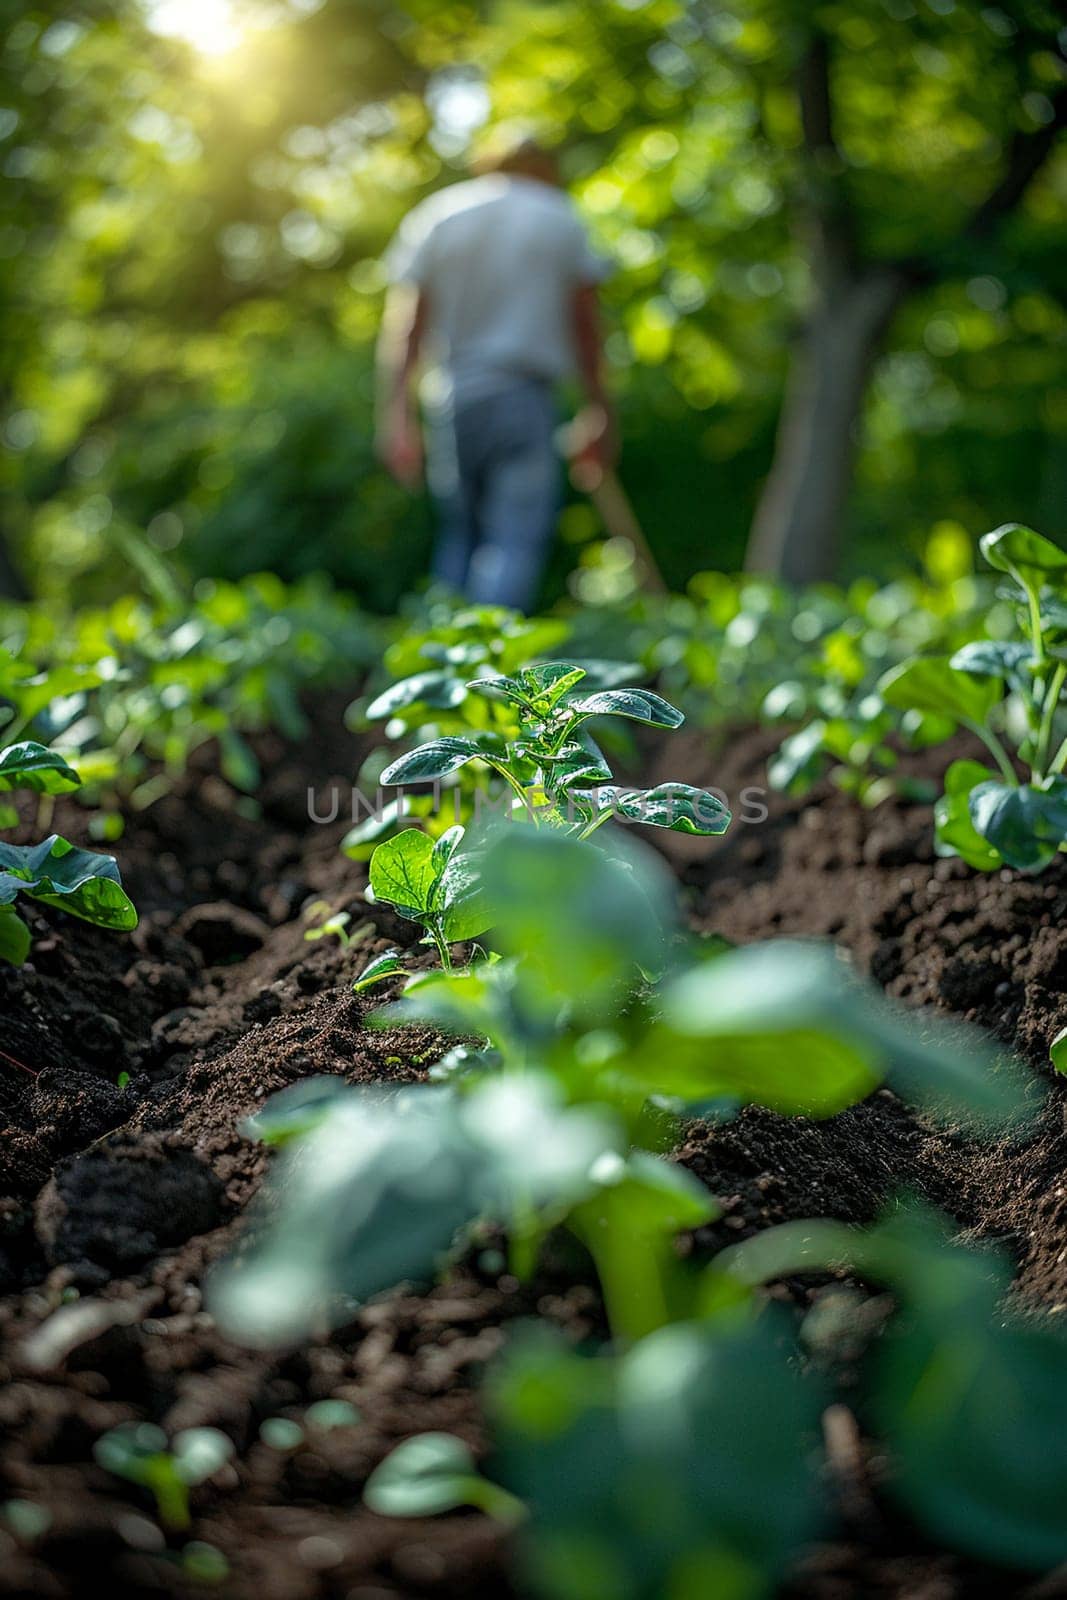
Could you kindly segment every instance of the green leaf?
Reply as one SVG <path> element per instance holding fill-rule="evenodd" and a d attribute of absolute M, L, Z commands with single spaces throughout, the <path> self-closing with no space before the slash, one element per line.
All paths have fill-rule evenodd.
<path fill-rule="evenodd" d="M 427 671 L 412 675 L 395 683 L 373 699 L 366 709 L 365 715 L 368 721 L 383 721 L 414 705 L 422 705 L 435 710 L 450 710 L 461 704 L 467 697 L 466 685 L 452 673 L 440 671 Z"/>
<path fill-rule="evenodd" d="M 29 929 L 10 904 L 0 904 L 0 959 L 14 966 L 21 966 L 27 958 L 31 945 L 31 937 Z"/>
<path fill-rule="evenodd" d="M 544 699 L 553 707 L 586 676 L 585 669 L 573 663 L 561 662 L 550 662 L 525 668 L 522 674 L 523 683 L 530 689 L 533 698 Z"/>
<path fill-rule="evenodd" d="M 961 671 L 953 667 L 948 656 L 916 657 L 892 669 L 879 680 L 878 689 L 887 703 L 905 711 L 914 710 L 951 716 L 954 720 L 982 725 L 1003 696 L 1003 689 L 998 679 L 982 674 Z"/>
<path fill-rule="evenodd" d="M 1062 581 L 1067 574 L 1067 552 L 1026 526 L 1011 523 L 982 536 L 980 543 L 981 551 L 991 566 L 1012 576 L 1025 589 L 1037 592 L 1043 584 Z"/>
<path fill-rule="evenodd" d="M 935 801 L 935 847 L 939 855 L 957 855 L 976 870 L 991 871 L 1003 865 L 1003 857 L 976 830 L 970 816 L 970 794 L 976 786 L 995 780 L 992 771 L 979 761 L 959 760 L 951 764 L 945 776 L 945 793 Z"/>
<path fill-rule="evenodd" d="M 870 1393 L 875 1425 L 889 1444 L 893 1467 L 886 1486 L 937 1540 L 977 1558 L 1005 1566 L 1044 1572 L 1067 1561 L 1067 1530 L 1063 1515 L 1063 1485 L 1067 1478 L 1067 1342 L 1056 1325 L 1032 1326 L 1006 1320 L 1001 1304 L 1011 1279 L 1010 1264 L 1000 1256 L 962 1250 L 935 1236 L 925 1243 L 906 1217 L 883 1224 L 870 1235 L 873 1253 L 883 1255 L 888 1277 L 905 1303 L 905 1313 L 876 1344 Z"/>
<path fill-rule="evenodd" d="M 364 1504 L 380 1515 L 398 1517 L 432 1516 L 460 1506 L 476 1504 L 470 1497 L 471 1482 L 479 1476 L 472 1453 L 462 1441 L 446 1433 L 432 1432 L 410 1438 L 395 1448 L 371 1474 L 364 1489 Z"/>
<path fill-rule="evenodd" d="M 584 1597 L 705 1597 L 709 1600 L 756 1600 L 771 1593 L 799 1547 L 818 1535 L 823 1500 L 818 1453 L 811 1449 L 825 1395 L 817 1380 L 802 1381 L 792 1367 L 790 1331 L 772 1307 L 759 1323 L 725 1331 L 688 1322 L 661 1329 L 616 1360 L 577 1355 L 540 1329 L 517 1335 L 494 1378 L 490 1394 L 495 1466 L 530 1509 L 523 1554 L 544 1600 Z"/>
<path fill-rule="evenodd" d="M 271 1146 L 282 1145 L 306 1135 L 326 1118 L 339 1098 L 348 1093 L 348 1087 L 343 1078 L 335 1076 L 316 1076 L 302 1081 L 273 1095 L 257 1110 L 239 1123 L 239 1131 L 245 1137 Z"/>
<path fill-rule="evenodd" d="M 449 829 L 436 840 L 433 847 L 432 862 L 435 874 L 438 878 L 442 875 L 463 839 L 465 830 L 462 825 L 457 824 Z"/>
<path fill-rule="evenodd" d="M 664 931 L 673 921 L 672 888 L 660 862 L 651 852 L 611 853 L 558 832 L 515 824 L 502 829 L 485 851 L 482 866 L 486 891 L 494 914 L 495 944 L 520 959 L 519 980 L 531 1006 L 542 1012 L 567 1000 L 582 1016 L 613 1010 L 621 988 L 633 982 L 635 967 L 654 971 L 664 963 Z"/>
<path fill-rule="evenodd" d="M 620 688 L 595 692 L 570 701 L 567 707 L 568 711 L 585 716 L 600 715 L 620 716 L 653 726 L 668 729 L 678 728 L 684 721 L 684 715 L 660 696 L 648 690 L 633 688 Z"/>
<path fill-rule="evenodd" d="M 78 775 L 60 755 L 36 742 L 25 741 L 0 750 L 0 792 L 22 789 L 52 795 L 68 793 L 80 787 L 81 781 Z"/>
<path fill-rule="evenodd" d="M 9 904 L 19 892 L 97 925 L 111 930 L 128 931 L 137 925 L 137 912 L 122 889 L 119 869 L 113 857 L 81 850 L 55 834 L 35 846 L 13 846 L 0 841 L 0 906 Z"/>
<path fill-rule="evenodd" d="M 978 785 L 970 792 L 968 804 L 971 821 L 977 833 L 998 851 L 1008 865 L 1025 872 L 1039 872 L 1050 864 L 1067 838 L 1067 779 L 1060 776 L 1051 779 L 1043 786 L 1030 785 L 1010 786 L 994 779 Z"/>
<path fill-rule="evenodd" d="M 1002 678 L 1014 689 L 1024 690 L 1033 688 L 1033 675 L 1026 669 L 1034 657 L 1029 643 L 1017 640 L 1009 641 L 975 640 L 957 649 L 949 659 L 951 668 L 959 671 Z"/>
<path fill-rule="evenodd" d="M 494 673 L 488 676 L 468 681 L 465 688 L 487 699 L 514 706 L 524 710 L 530 710 L 530 698 L 524 686 L 519 680 L 502 673 Z"/>
<path fill-rule="evenodd" d="M 1050 1047 L 1050 1059 L 1053 1066 L 1058 1072 L 1067 1073 L 1067 1028 L 1063 1028 L 1054 1039 Z"/>
<path fill-rule="evenodd" d="M 806 793 L 823 773 L 827 724 L 824 719 L 816 719 L 784 740 L 768 765 L 767 772 L 771 787 L 777 791 L 798 795 Z"/>
<path fill-rule="evenodd" d="M 360 976 L 353 984 L 353 992 L 362 993 L 377 983 L 401 975 L 406 975 L 407 971 L 402 958 L 397 950 L 391 949 L 374 958 L 364 969 Z"/>
<path fill-rule="evenodd" d="M 999 1058 L 980 1031 L 916 1016 L 891 1004 L 874 986 L 852 974 L 830 947 L 804 941 L 778 940 L 730 952 L 685 974 L 663 990 L 662 1009 L 666 1038 L 653 1030 L 643 1051 L 643 1079 L 652 1091 L 700 1101 L 722 1093 L 787 1112 L 825 1116 L 863 1098 L 884 1076 L 904 1098 L 982 1128 L 1004 1128 L 1025 1120 L 1034 1111 L 1034 1081 L 1008 1059 Z"/>
<path fill-rule="evenodd" d="M 438 915 L 442 934 L 449 943 L 477 938 L 493 925 L 493 913 L 486 895 L 479 862 L 471 853 L 461 855 L 453 854 L 436 885 L 433 900 L 433 910 Z"/>
<path fill-rule="evenodd" d="M 254 793 L 261 781 L 261 771 L 257 758 L 245 739 L 232 727 L 222 728 L 219 734 L 220 766 L 223 776 L 235 787 L 246 793 Z"/>
<path fill-rule="evenodd" d="M 641 791 L 607 787 L 600 788 L 591 795 L 599 812 L 609 808 L 619 816 L 628 820 L 685 834 L 707 836 L 726 833 L 732 818 L 730 810 L 711 792 L 680 783 L 665 783 L 649 790 Z"/>
<path fill-rule="evenodd" d="M 400 757 L 386 768 L 381 777 L 381 783 L 388 785 L 430 781 L 447 775 L 487 752 L 472 738 L 449 736 L 431 741 Z"/>
<path fill-rule="evenodd" d="M 434 844 L 428 835 L 416 829 L 408 829 L 377 846 L 370 864 L 370 884 L 376 899 L 393 904 L 401 914 L 420 920 L 429 910 L 433 891 L 437 878 L 434 861 Z"/>
<path fill-rule="evenodd" d="M 473 1506 L 507 1524 L 519 1521 L 525 1510 L 517 1499 L 479 1475 L 471 1450 L 460 1440 L 446 1433 L 432 1432 L 415 1436 L 399 1444 L 371 1474 L 364 1488 L 364 1503 L 376 1514 L 393 1517 L 421 1517 L 434 1515 L 463 1506 Z"/>

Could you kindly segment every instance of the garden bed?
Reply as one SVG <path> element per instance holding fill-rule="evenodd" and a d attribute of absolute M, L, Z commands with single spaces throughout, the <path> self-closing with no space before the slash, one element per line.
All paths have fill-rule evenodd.
<path fill-rule="evenodd" d="M 235 1464 L 198 1497 L 194 1537 L 223 1552 L 231 1573 L 215 1590 L 236 1597 L 508 1596 L 505 1537 L 473 1512 L 409 1523 L 374 1516 L 359 1501 L 365 1476 L 400 1437 L 439 1428 L 484 1448 L 477 1381 L 517 1319 L 537 1313 L 579 1338 L 602 1331 L 601 1304 L 578 1248 L 555 1244 L 535 1281 L 520 1285 L 478 1254 L 426 1295 L 399 1289 L 368 1304 L 348 1326 L 293 1356 L 248 1353 L 225 1342 L 200 1307 L 202 1271 L 232 1247 L 269 1158 L 236 1127 L 269 1093 L 317 1072 L 364 1083 L 417 1081 L 437 1052 L 434 1036 L 418 1029 L 368 1033 L 362 1019 L 378 998 L 352 994 L 351 981 L 375 950 L 412 940 L 412 926 L 359 899 L 365 873 L 337 853 L 344 824 L 308 825 L 307 788 L 351 783 L 357 757 L 333 702 L 321 706 L 314 739 L 297 751 L 264 744 L 263 819 L 250 820 L 206 767 L 135 823 L 116 851 L 143 921 L 131 938 L 110 936 L 47 912 L 34 913 L 35 948 L 27 968 L 0 971 L 0 1113 L 7 1132 L 0 1164 L 3 1288 L 0 1495 L 47 1507 L 52 1525 L 32 1542 L 0 1537 L 3 1592 L 40 1595 L 194 1593 L 200 1586 L 165 1552 L 147 1500 L 92 1463 L 92 1442 L 115 1423 L 149 1417 L 169 1430 L 211 1424 L 236 1442 Z M 933 856 L 930 809 L 889 802 L 871 813 L 828 789 L 800 802 L 772 798 L 766 822 L 738 826 L 719 844 L 668 841 L 693 924 L 743 942 L 783 934 L 833 937 L 895 997 L 981 1022 L 1039 1068 L 1067 1010 L 1067 879 L 1059 865 L 1033 881 L 1011 872 L 987 877 Z M 969 1235 L 1005 1242 L 1019 1261 L 1019 1294 L 1049 1307 L 1067 1306 L 1067 1143 L 1058 1087 L 1040 1125 L 1021 1146 L 980 1146 L 917 1120 L 887 1091 L 824 1124 L 750 1111 L 726 1126 L 692 1125 L 678 1155 L 721 1201 L 722 1215 L 694 1244 L 731 1244 L 774 1222 L 813 1215 L 867 1222 L 891 1195 L 908 1187 L 951 1214 Z M 875 1596 L 904 1600 L 1067 1593 L 938 1552 L 879 1495 L 879 1461 L 830 1421 L 838 1528 L 800 1564 L 787 1589 L 793 1600 Z M 754 733 L 712 755 L 704 738 L 688 734 L 688 781 L 763 787 L 769 739 Z M 351 1401 L 362 1422 L 314 1435 L 294 1454 L 269 1447 L 259 1425 L 328 1397 Z M 305 939 L 300 909 L 316 897 L 372 926 L 352 948 Z M 775 1292 L 807 1302 L 827 1291 L 792 1279 Z"/>

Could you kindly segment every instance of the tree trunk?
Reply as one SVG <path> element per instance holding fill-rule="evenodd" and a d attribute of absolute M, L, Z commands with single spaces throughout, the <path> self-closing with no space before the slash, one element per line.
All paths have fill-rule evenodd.
<path fill-rule="evenodd" d="M 867 268 L 856 276 L 842 276 L 825 288 L 806 328 L 792 366 L 777 436 L 774 461 L 756 513 L 746 556 L 746 569 L 800 584 L 832 578 L 836 573 L 841 524 L 850 486 L 858 426 L 871 369 L 884 332 L 908 289 L 907 276 L 897 268 Z"/>

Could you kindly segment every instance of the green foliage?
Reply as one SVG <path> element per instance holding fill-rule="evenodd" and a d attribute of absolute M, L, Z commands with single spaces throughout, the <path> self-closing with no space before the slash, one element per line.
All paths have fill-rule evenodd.
<path fill-rule="evenodd" d="M 122 832 L 124 808 L 144 809 L 162 796 L 185 771 L 194 750 L 216 739 L 220 772 L 235 788 L 252 795 L 262 779 L 248 736 L 273 727 L 294 741 L 309 732 L 299 695 L 307 688 L 348 682 L 375 650 L 376 634 L 352 602 L 317 580 L 290 588 L 263 572 L 238 584 L 200 583 L 193 595 L 173 586 L 164 568 L 164 591 L 153 600 L 130 594 L 106 607 L 69 611 L 64 607 L 0 608 L 0 645 L 12 658 L 8 683 L 0 670 L 0 695 L 12 702 L 6 737 L 26 730 L 74 755 L 84 785 L 81 798 L 100 810 L 98 836 L 114 838 Z"/>
<path fill-rule="evenodd" d="M 623 791 L 608 784 L 612 774 L 605 756 L 584 725 L 594 718 L 620 718 L 663 729 L 677 728 L 684 719 L 681 713 L 659 695 L 641 688 L 586 689 L 587 669 L 572 662 L 547 662 L 519 669 L 514 675 L 502 673 L 469 681 L 465 687 L 490 702 L 503 702 L 514 714 L 518 728 L 511 739 L 494 731 L 473 737 L 441 736 L 395 759 L 382 773 L 381 782 L 390 785 L 436 781 L 477 760 L 503 778 L 534 820 L 586 838 L 613 816 L 686 833 L 712 835 L 724 833 L 732 817 L 716 795 L 682 784 L 663 784 L 650 791 Z"/>
<path fill-rule="evenodd" d="M 766 1595 L 800 1543 L 814 1536 L 821 1520 L 817 1458 L 812 1448 L 821 1398 L 818 1384 L 800 1379 L 790 1362 L 788 1330 L 771 1317 L 763 1325 L 731 1331 L 681 1323 L 655 1333 L 615 1362 L 579 1356 L 545 1333 L 516 1342 L 489 1393 L 498 1441 L 497 1471 L 528 1507 L 530 1517 L 521 1548 L 534 1591 L 548 1600 L 587 1600 L 607 1594 L 626 1600 L 654 1600 L 665 1594 L 698 1593 L 747 1600 Z"/>
<path fill-rule="evenodd" d="M 22 895 L 108 929 L 126 932 L 137 926 L 137 912 L 122 888 L 119 867 L 113 857 L 81 850 L 54 833 L 35 845 L 13 845 L 0 840 L 0 960 L 21 966 L 30 951 L 30 931 L 13 907 L 17 896 Z M 0 750 L 0 791 L 27 789 L 45 797 L 68 793 L 78 787 L 81 779 L 63 758 L 32 740 Z"/>
<path fill-rule="evenodd" d="M 1006 1318 L 1001 1304 L 1011 1285 L 1011 1264 L 1001 1254 L 971 1251 L 950 1243 L 945 1222 L 913 1205 L 890 1214 L 869 1234 L 830 1223 L 795 1223 L 771 1230 L 718 1256 L 713 1269 L 749 1285 L 794 1272 L 847 1268 L 891 1287 L 900 1304 L 897 1315 L 867 1356 L 865 1417 L 893 1453 L 888 1489 L 933 1536 L 977 1558 L 1035 1571 L 1060 1564 L 1067 1553 L 1057 1463 L 1063 1452 L 1067 1342 L 1055 1322 L 1035 1323 Z"/>
<path fill-rule="evenodd" d="M 390 903 L 402 917 L 421 923 L 428 930 L 424 942 L 436 944 L 444 968 L 451 967 L 449 944 L 475 938 L 486 930 L 491 919 L 474 857 L 460 849 L 465 830 L 457 824 L 435 841 L 419 830 L 409 829 L 377 846 L 370 863 L 370 887 L 374 900 Z"/>
<path fill-rule="evenodd" d="M 792 1113 L 825 1115 L 856 1102 L 885 1080 L 939 1114 L 1000 1130 L 1021 1120 L 1027 1108 L 1023 1086 L 972 1031 L 929 1035 L 849 977 L 839 962 L 816 947 L 780 944 L 686 957 L 672 947 L 672 911 L 661 874 L 633 853 L 620 859 L 566 834 L 514 825 L 487 844 L 478 866 L 502 958 L 414 977 L 399 1000 L 370 1017 L 381 1028 L 415 1020 L 492 1048 L 453 1058 L 433 1081 L 398 1093 L 347 1089 L 335 1078 L 286 1091 L 257 1113 L 245 1132 L 283 1145 L 282 1164 L 250 1252 L 217 1272 L 210 1287 L 213 1312 L 232 1334 L 257 1344 L 287 1343 L 342 1312 L 347 1297 L 361 1300 L 405 1278 L 426 1282 L 479 1218 L 507 1228 L 514 1272 L 529 1274 L 545 1233 L 563 1224 L 580 1238 L 593 1256 L 615 1337 L 632 1341 L 699 1308 L 702 1281 L 677 1260 L 674 1236 L 710 1221 L 715 1209 L 700 1184 L 653 1153 L 669 1137 L 663 1111 L 755 1102 Z M 437 845 L 417 834 L 421 843 L 412 858 L 398 855 L 395 881 L 409 900 L 432 895 Z M 646 993 L 646 972 L 666 973 L 655 993 Z"/>
<path fill-rule="evenodd" d="M 168 1530 L 182 1531 L 190 1525 L 189 1488 L 207 1480 L 229 1461 L 235 1451 L 232 1441 L 216 1428 L 200 1427 L 181 1431 L 169 1442 L 162 1429 L 147 1423 L 127 1423 L 118 1426 L 102 1436 L 93 1447 L 97 1463 L 109 1472 L 149 1489 L 155 1499 L 160 1520 Z"/>
<path fill-rule="evenodd" d="M 4 125 L 10 248 L 0 267 L 7 318 L 0 374 L 6 445 L 5 482 L 17 564 L 52 593 L 112 584 L 126 562 L 115 533 L 142 529 L 196 572 L 232 579 L 268 564 L 290 577 L 326 569 L 385 606 L 421 567 L 426 515 L 410 512 L 371 460 L 370 352 L 382 284 L 379 255 L 405 209 L 428 190 L 463 174 L 470 69 L 484 69 L 495 119 L 521 114 L 564 143 L 567 175 L 618 270 L 609 287 L 612 370 L 623 395 L 628 479 L 669 577 L 677 584 L 707 557 L 711 504 L 717 562 L 734 565 L 770 458 L 792 327 L 806 308 L 812 267 L 799 212 L 817 199 L 851 219 L 853 238 L 871 260 L 919 263 L 921 282 L 892 327 L 871 388 L 850 523 L 863 538 L 853 570 L 882 557 L 887 526 L 919 536 L 931 507 L 971 524 L 984 504 L 1038 518 L 1056 504 L 1056 462 L 1065 427 L 1059 382 L 1064 344 L 1061 144 L 1007 227 L 960 232 L 1003 172 L 1013 139 L 1055 130 L 1060 18 L 1055 6 L 922 8 L 905 23 L 882 4 L 829 8 L 816 18 L 831 59 L 837 145 L 832 164 L 813 169 L 803 144 L 797 84 L 813 18 L 786 0 L 740 0 L 709 27 L 678 5 L 538 0 L 500 7 L 391 0 L 363 9 L 332 0 L 316 8 L 252 8 L 240 50 L 214 58 L 157 31 L 143 6 L 123 0 L 81 11 L 60 33 L 30 0 L 12 0 L 3 59 L 13 126 Z M 583 507 L 571 536 L 598 532 Z"/>
<path fill-rule="evenodd" d="M 1067 840 L 1067 696 L 1067 555 L 1048 540 L 1019 524 L 1009 524 L 983 537 L 981 547 L 990 564 L 1014 580 L 1008 594 L 1016 603 L 1019 637 L 995 643 L 984 641 L 964 646 L 950 656 L 919 658 L 902 664 L 884 677 L 879 688 L 887 702 L 906 710 L 939 710 L 980 737 L 994 758 L 996 772 L 973 760 L 954 762 L 946 776 L 944 793 L 935 810 L 938 853 L 961 856 L 969 865 L 988 872 L 1004 865 L 1035 874 L 1051 865 Z M 1022 782 L 1009 750 L 1013 744 L 1017 760 L 1029 770 Z"/>

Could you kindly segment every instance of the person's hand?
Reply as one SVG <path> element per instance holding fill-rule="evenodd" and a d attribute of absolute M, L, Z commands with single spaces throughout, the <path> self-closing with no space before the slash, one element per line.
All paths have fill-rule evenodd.
<path fill-rule="evenodd" d="M 602 405 L 589 405 L 579 412 L 569 428 L 567 450 L 571 465 L 571 476 L 576 487 L 586 493 L 598 488 L 606 473 L 615 465 L 618 454 L 618 443 L 614 420 L 610 411 Z"/>
<path fill-rule="evenodd" d="M 421 433 L 416 419 L 406 411 L 391 417 L 379 437 L 378 446 L 379 457 L 391 475 L 401 487 L 410 490 L 416 489 L 422 483 L 424 462 Z"/>

